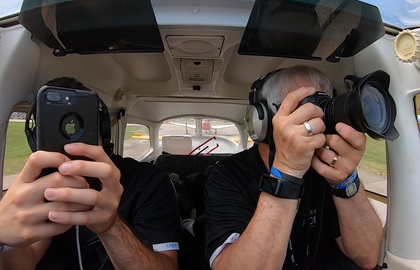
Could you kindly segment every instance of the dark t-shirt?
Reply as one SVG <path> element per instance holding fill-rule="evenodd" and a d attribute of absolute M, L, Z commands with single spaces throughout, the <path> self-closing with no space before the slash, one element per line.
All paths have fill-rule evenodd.
<path fill-rule="evenodd" d="M 249 149 L 234 155 L 222 161 L 214 167 L 211 175 L 206 184 L 206 206 L 207 216 L 206 249 L 206 257 L 209 261 L 215 250 L 219 247 L 233 234 L 242 234 L 253 216 L 261 192 L 259 188 L 259 181 L 262 174 L 269 174 L 259 154 L 257 144 Z M 310 263 L 310 269 L 326 269 L 332 251 L 336 252 L 337 246 L 334 240 L 340 235 L 336 210 L 328 188 L 328 183 L 311 168 L 305 175 L 304 193 L 294 223 L 291 236 L 291 244 L 287 254 L 283 269 L 302 269 Z"/>
<path fill-rule="evenodd" d="M 114 154 L 111 159 L 121 172 L 121 183 L 124 188 L 119 207 L 118 212 L 122 220 L 131 227 L 138 239 L 146 245 L 157 250 L 174 250 L 180 240 L 180 230 L 179 217 L 177 212 L 175 192 L 168 176 L 149 163 L 138 162 L 130 158 L 123 158 Z M 36 269 L 79 269 L 75 228 L 73 227 L 63 234 L 54 237 L 46 253 L 38 264 Z M 80 226 L 79 234 L 82 258 L 84 269 L 114 269 L 98 237 L 84 226 Z"/>

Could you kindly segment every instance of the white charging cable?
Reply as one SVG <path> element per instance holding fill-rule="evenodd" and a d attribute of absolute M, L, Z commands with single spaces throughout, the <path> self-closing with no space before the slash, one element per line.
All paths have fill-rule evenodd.
<path fill-rule="evenodd" d="M 78 256 L 79 266 L 80 270 L 83 270 L 82 258 L 81 253 L 80 241 L 79 232 L 79 225 L 75 225 L 76 237 L 77 250 Z"/>

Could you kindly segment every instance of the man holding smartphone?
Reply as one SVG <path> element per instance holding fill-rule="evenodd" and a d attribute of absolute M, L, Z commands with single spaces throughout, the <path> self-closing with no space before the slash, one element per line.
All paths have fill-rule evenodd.
<path fill-rule="evenodd" d="M 158 170 L 151 164 L 138 162 L 132 159 L 106 153 L 104 147 L 79 142 L 64 145 L 65 155 L 58 152 L 37 151 L 32 154 L 8 191 L 0 202 L 0 251 L 0 269 L 171 269 L 178 269 L 177 256 L 179 245 L 179 218 L 177 213 L 175 192 L 168 176 Z M 60 78 L 47 83 L 47 85 L 77 89 L 88 89 L 72 78 Z M 96 178 L 101 182 L 101 190 L 90 189 L 85 177 Z M 55 172 L 40 177 L 41 172 L 47 168 L 58 168 Z M 85 158 L 70 160 L 68 156 Z"/>

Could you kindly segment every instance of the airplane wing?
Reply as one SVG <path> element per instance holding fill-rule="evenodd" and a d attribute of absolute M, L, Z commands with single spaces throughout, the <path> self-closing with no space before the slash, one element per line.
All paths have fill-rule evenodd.
<path fill-rule="evenodd" d="M 220 125 L 215 125 L 209 120 L 205 120 L 204 122 L 203 120 L 202 126 L 204 130 L 208 130 L 213 129 L 215 130 L 222 129 L 236 126 L 234 124 Z"/>
<path fill-rule="evenodd" d="M 235 127 L 235 125 L 233 124 L 229 124 L 227 125 L 217 125 L 219 126 L 212 125 L 211 128 L 214 129 L 222 129 L 231 127 Z"/>
<path fill-rule="evenodd" d="M 187 126 L 189 128 L 195 129 L 196 127 L 195 125 L 183 123 L 171 122 L 170 123 L 170 124 L 179 126 L 183 126 L 183 127 Z"/>
<path fill-rule="evenodd" d="M 212 121 L 206 120 L 202 122 L 202 129 L 207 131 L 212 129 L 215 130 L 227 128 L 236 126 L 234 124 L 220 125 L 214 125 L 213 126 Z M 197 126 L 193 124 L 181 123 L 171 121 L 170 124 L 174 125 L 181 126 L 185 127 L 186 126 L 189 128 L 195 129 L 196 127 Z"/>

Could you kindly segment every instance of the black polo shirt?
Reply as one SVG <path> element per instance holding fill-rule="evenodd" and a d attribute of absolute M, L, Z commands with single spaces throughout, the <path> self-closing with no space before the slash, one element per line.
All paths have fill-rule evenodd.
<path fill-rule="evenodd" d="M 207 222 L 206 243 L 206 257 L 209 261 L 215 251 L 222 246 L 229 237 L 238 236 L 243 233 L 254 214 L 261 191 L 259 189 L 259 181 L 262 174 L 269 174 L 259 154 L 256 143 L 252 148 L 231 156 L 217 164 L 214 168 L 210 177 L 206 183 L 206 189 L 205 193 L 206 199 Z M 283 269 L 302 269 L 310 264 L 310 269 L 326 269 L 332 252 L 336 252 L 338 248 L 334 239 L 340 236 L 336 210 L 328 187 L 328 183 L 311 168 L 305 175 L 304 195 L 301 200 L 298 212 L 295 219 L 291 235 L 291 246 L 288 250 Z"/>
<path fill-rule="evenodd" d="M 156 251 L 175 250 L 179 249 L 180 233 L 179 217 L 177 212 L 175 192 L 168 176 L 149 163 L 142 163 L 130 158 L 123 158 L 114 154 L 111 159 L 121 172 L 121 183 L 124 188 L 118 212 L 120 216 L 131 228 L 140 241 Z M 54 237 L 47 251 L 35 269 L 79 269 L 75 228 L 73 227 L 63 234 Z M 80 226 L 79 235 L 84 269 L 114 269 L 101 243 L 96 235 L 84 226 Z"/>

